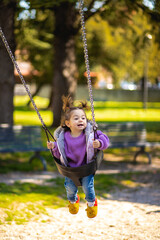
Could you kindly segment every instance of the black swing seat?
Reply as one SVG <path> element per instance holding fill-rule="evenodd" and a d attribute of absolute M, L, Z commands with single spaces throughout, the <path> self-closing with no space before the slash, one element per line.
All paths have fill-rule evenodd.
<path fill-rule="evenodd" d="M 83 165 L 79 167 L 68 167 L 61 164 L 59 159 L 58 159 L 54 157 L 57 168 L 60 174 L 69 178 L 74 182 L 76 186 L 81 186 L 81 178 L 88 176 L 92 174 L 95 174 L 96 171 L 99 167 L 103 159 L 103 151 L 99 151 L 96 153 L 96 157 L 93 160 L 93 161 L 88 164 Z"/>

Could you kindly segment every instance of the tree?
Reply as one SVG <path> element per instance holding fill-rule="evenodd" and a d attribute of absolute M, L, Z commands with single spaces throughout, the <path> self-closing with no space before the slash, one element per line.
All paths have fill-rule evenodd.
<path fill-rule="evenodd" d="M 74 95 L 77 83 L 78 74 L 76 62 L 76 54 L 75 50 L 76 42 L 75 40 L 80 28 L 80 20 L 77 6 L 78 2 L 74 0 L 25 0 L 29 3 L 30 9 L 34 9 L 37 11 L 45 11 L 46 8 L 53 13 L 54 19 L 54 25 L 53 29 L 54 39 L 53 51 L 54 55 L 53 72 L 53 82 L 52 86 L 53 92 L 52 108 L 53 110 L 54 120 L 53 125 L 55 126 L 59 125 L 60 121 L 62 105 L 61 96 L 69 94 L 74 97 Z M 153 11 L 148 8 L 144 5 L 142 0 L 124 0 L 120 1 L 116 0 L 115 1 L 111 0 L 100 1 L 92 0 L 85 0 L 85 19 L 86 21 L 96 14 L 98 14 L 112 26 L 121 26 L 125 28 L 127 22 L 131 19 L 133 10 L 137 11 L 137 9 L 141 8 L 150 16 L 153 21 L 156 19 L 160 22 L 160 15 L 158 10 L 157 12 L 158 7 L 156 7 L 156 12 L 153 8 Z M 152 1 L 157 3 L 159 1 Z M 7 1 L 9 4 L 9 0 L 4 0 Z"/>
<path fill-rule="evenodd" d="M 144 61 L 146 61 L 146 52 L 150 50 L 150 54 L 147 54 L 149 59 L 148 60 L 149 67 L 148 68 L 148 75 L 150 82 L 154 83 L 155 79 L 159 72 L 159 52 L 155 38 L 155 29 L 153 32 L 154 26 L 159 25 L 151 20 L 146 13 L 145 15 L 141 8 L 139 8 L 135 11 L 134 9 L 129 13 L 124 26 L 122 17 L 114 21 L 111 17 L 113 13 L 108 13 L 107 19 L 103 14 L 96 14 L 86 22 L 86 29 L 87 33 L 88 47 L 90 55 L 90 66 L 92 71 L 97 71 L 98 67 L 106 69 L 112 74 L 114 85 L 118 87 L 123 78 L 128 81 L 133 81 L 138 83 L 143 74 L 144 68 Z M 83 56 L 82 47 L 79 41 L 77 43 L 78 48 L 77 52 L 78 54 L 78 58 L 79 67 L 81 65 L 80 69 L 82 78 L 84 71 L 84 66 L 82 69 Z M 148 34 L 152 35 L 152 43 L 149 48 L 146 48 L 145 39 Z M 122 5 L 122 1 L 118 3 Z"/>
<path fill-rule="evenodd" d="M 14 76 L 14 68 L 12 62 L 9 57 L 7 52 L 1 39 L 0 40 L 0 123 L 4 123 L 13 124 L 13 103 L 14 83 L 15 83 Z M 11 1 L 2 0 L 0 3 L 0 25 L 7 39 L 11 49 L 14 54 L 15 49 L 14 28 L 14 18 L 16 7 L 16 0 L 9 0 Z"/>
<path fill-rule="evenodd" d="M 76 79 L 77 71 L 76 59 L 75 50 L 75 37 L 77 33 L 77 28 L 76 24 L 77 17 L 77 13 L 75 10 L 75 3 L 69 2 L 64 2 L 59 5 L 54 7 L 55 24 L 54 37 L 54 66 L 53 89 L 53 106 L 54 122 L 54 126 L 59 125 L 61 116 L 62 102 L 62 95 L 68 95 L 68 94 L 74 98 L 77 82 L 77 77 Z"/>
<path fill-rule="evenodd" d="M 75 39 L 77 35 L 80 28 L 80 22 L 79 15 L 77 7 L 78 2 L 74 0 L 61 0 L 57 1 L 35 0 L 30 0 L 30 7 L 40 9 L 47 8 L 54 12 L 54 17 L 55 22 L 54 31 L 54 65 L 53 88 L 53 98 L 52 102 L 54 119 L 53 125 L 55 126 L 59 125 L 60 121 L 62 105 L 61 96 L 69 94 L 74 97 L 76 87 L 77 83 L 77 76 L 78 74 L 76 62 L 75 45 L 76 44 Z M 137 11 L 137 9 L 142 8 L 145 13 L 155 16 L 154 11 L 149 10 L 145 5 L 144 7 L 143 1 L 131 1 L 126 0 L 118 1 L 107 0 L 103 1 L 89 0 L 91 1 L 85 1 L 85 19 L 86 21 L 96 14 L 98 14 L 104 19 L 112 26 L 121 26 L 125 28 L 127 22 L 131 19 L 133 10 Z M 160 16 L 156 13 L 158 17 Z"/>
<path fill-rule="evenodd" d="M 32 97 L 36 96 L 44 85 L 51 84 L 51 80 L 53 76 L 53 33 L 54 19 L 53 14 L 49 9 L 43 10 L 36 10 L 38 11 L 30 10 L 32 11 L 26 10 L 17 13 L 17 20 L 15 26 L 15 34 L 16 36 L 17 48 L 19 51 L 18 59 L 21 61 L 27 61 L 31 64 L 33 68 L 32 75 L 29 79 L 24 79 L 30 83 L 35 83 L 36 87 L 34 94 L 32 91 Z M 29 105 L 30 101 L 26 104 Z"/>
<path fill-rule="evenodd" d="M 62 102 L 62 95 L 66 95 L 70 94 L 74 98 L 77 82 L 77 77 L 76 79 L 77 72 L 77 68 L 75 54 L 75 37 L 79 28 L 79 24 L 77 24 L 78 11 L 75 6 L 77 2 L 73 1 L 34 1 L 30 0 L 29 3 L 31 9 L 36 9 L 36 11 L 43 11 L 48 8 L 54 15 L 54 22 L 55 22 L 53 31 L 54 35 L 54 50 L 53 48 L 54 55 L 53 72 L 54 72 L 52 88 L 53 97 L 51 101 L 52 102 L 52 106 L 54 118 L 54 126 L 59 125 L 61 116 Z"/>

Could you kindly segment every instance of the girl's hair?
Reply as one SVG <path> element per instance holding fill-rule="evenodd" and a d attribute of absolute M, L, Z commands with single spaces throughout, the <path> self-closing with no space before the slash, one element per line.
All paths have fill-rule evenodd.
<path fill-rule="evenodd" d="M 88 110 L 89 108 L 87 104 L 87 101 L 80 101 L 78 106 L 75 106 L 73 103 L 73 101 L 71 97 L 70 96 L 64 97 L 66 96 L 62 96 L 63 105 L 62 110 L 63 108 L 63 114 L 61 120 L 61 127 L 65 128 L 65 130 L 69 130 L 70 129 L 66 126 L 65 121 L 70 119 L 72 111 L 79 109 L 83 110 L 85 114 L 85 112 L 84 110 Z"/>

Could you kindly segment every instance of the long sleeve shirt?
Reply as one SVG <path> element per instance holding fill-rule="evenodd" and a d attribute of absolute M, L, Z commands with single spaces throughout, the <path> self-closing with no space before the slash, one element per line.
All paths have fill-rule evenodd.
<path fill-rule="evenodd" d="M 64 134 L 64 143 L 65 153 L 68 160 L 68 163 L 70 167 L 78 167 L 82 165 L 86 164 L 86 136 L 84 132 L 83 132 L 77 137 L 72 137 L 70 131 L 66 131 Z M 101 145 L 99 149 L 98 147 L 99 150 L 103 150 L 107 148 L 109 144 L 109 140 L 108 137 L 99 130 L 97 130 L 96 135 L 96 139 L 98 139 Z M 55 141 L 55 146 L 53 149 L 53 153 L 55 157 L 59 159 L 60 157 L 60 153 L 56 142 Z"/>

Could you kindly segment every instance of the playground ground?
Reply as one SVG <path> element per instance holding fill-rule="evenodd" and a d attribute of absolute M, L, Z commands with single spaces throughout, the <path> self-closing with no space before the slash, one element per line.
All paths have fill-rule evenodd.
<path fill-rule="evenodd" d="M 42 215 L 35 221 L 31 221 L 22 225 L 10 224 L 12 225 L 0 225 L 0 240 L 58 240 L 78 240 L 80 239 L 89 240 L 95 239 L 102 240 L 155 240 L 160 239 L 160 164 L 156 157 L 151 165 L 145 164 L 138 164 L 133 167 L 133 165 L 128 163 L 123 163 L 111 162 L 105 170 L 102 164 L 100 173 L 108 174 L 112 173 L 128 171 L 141 171 L 145 172 L 142 178 L 141 174 L 135 175 L 138 186 L 130 186 L 130 188 L 118 189 L 109 192 L 107 199 L 98 199 L 99 206 L 98 207 L 98 214 L 96 218 L 92 219 L 88 219 L 85 212 L 86 204 L 81 202 L 79 213 L 76 215 L 69 214 L 67 207 L 56 209 L 47 209 L 49 215 Z M 20 174 L 0 175 L 0 181 L 8 183 L 18 179 L 18 180 L 31 182 L 32 181 L 38 184 L 43 184 L 44 179 L 53 178 L 53 174 L 47 173 L 40 174 L 38 173 L 24 175 L 19 173 Z"/>

